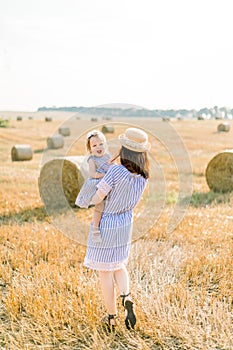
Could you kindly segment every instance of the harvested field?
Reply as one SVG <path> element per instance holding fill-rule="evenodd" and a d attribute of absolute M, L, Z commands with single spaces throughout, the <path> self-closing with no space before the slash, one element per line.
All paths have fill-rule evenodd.
<path fill-rule="evenodd" d="M 104 125 L 104 121 L 99 117 L 95 123 L 89 115 L 75 115 L 68 123 L 67 118 L 73 116 L 61 112 L 57 118 L 52 112 L 50 122 L 45 124 L 45 113 L 4 113 L 0 115 L 10 119 L 10 127 L 0 129 L 0 242 L 0 294 L 2 303 L 0 309 L 0 349 L 97 349 L 212 350 L 229 350 L 233 348 L 232 336 L 233 274 L 233 192 L 217 193 L 210 191 L 205 176 L 207 164 L 216 155 L 226 149 L 233 149 L 233 121 L 228 133 L 217 133 L 218 120 L 188 120 L 164 122 L 156 119 L 122 118 L 110 120 L 114 125 L 114 133 L 105 135 L 108 140 L 113 140 L 129 125 L 142 127 L 148 125 L 150 141 L 152 145 L 152 155 L 160 165 L 165 178 L 166 192 L 165 204 L 148 230 L 152 210 L 157 204 L 156 193 L 150 199 L 147 220 L 140 222 L 141 238 L 133 243 L 128 267 L 131 279 L 131 289 L 136 308 L 138 321 L 134 331 L 125 331 L 124 314 L 119 299 L 119 311 L 120 323 L 115 334 L 106 334 L 101 326 L 100 320 L 105 314 L 97 274 L 84 268 L 82 264 L 85 253 L 86 232 L 92 216 L 92 210 L 71 209 L 73 214 L 82 225 L 74 227 L 78 236 L 71 237 L 47 213 L 39 193 L 38 181 L 40 170 L 45 162 L 59 156 L 79 156 L 85 154 L 84 138 L 87 131 Z M 192 195 L 183 219 L 170 234 L 166 233 L 180 190 L 177 166 L 171 156 L 171 149 L 160 142 L 166 130 L 167 125 L 172 125 L 187 149 L 192 168 Z M 25 162 L 11 162 L 11 149 L 14 144 L 30 144 L 34 152 L 32 160 Z M 61 126 L 70 127 L 71 135 L 64 138 L 63 150 L 47 150 L 46 139 L 56 133 Z M 142 207 L 148 209 L 148 205 L 142 201 L 135 211 L 136 219 Z M 181 170 L 183 152 L 174 154 Z M 167 144 L 175 150 L 178 141 L 171 138 Z M 16 118 L 20 114 L 24 118 L 18 123 Z"/>

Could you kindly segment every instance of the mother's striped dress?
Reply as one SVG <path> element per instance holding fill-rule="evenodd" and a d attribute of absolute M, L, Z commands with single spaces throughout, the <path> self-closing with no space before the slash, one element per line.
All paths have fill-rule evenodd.
<path fill-rule="evenodd" d="M 104 209 L 99 227 L 101 232 L 102 242 L 98 243 L 93 242 L 92 237 L 92 224 L 91 224 L 86 255 L 84 261 L 84 265 L 89 268 L 96 270 L 108 271 L 120 269 L 127 262 L 130 250 L 133 219 L 133 209 L 139 201 L 147 183 L 147 180 L 140 175 L 131 173 L 122 165 L 112 165 L 97 186 L 106 196 Z"/>

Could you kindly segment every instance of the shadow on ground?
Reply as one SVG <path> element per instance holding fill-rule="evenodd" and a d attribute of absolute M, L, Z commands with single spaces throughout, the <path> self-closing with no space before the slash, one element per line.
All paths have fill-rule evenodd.
<path fill-rule="evenodd" d="M 45 209 L 46 208 L 42 206 L 40 207 L 33 208 L 29 207 L 25 208 L 18 212 L 10 212 L 9 214 L 3 215 L 0 216 L 0 224 L 11 224 L 17 222 L 18 224 L 26 222 L 43 221 L 48 221 L 48 215 Z"/>
<path fill-rule="evenodd" d="M 41 148 L 43 149 L 38 149 L 34 150 L 35 155 L 36 154 L 39 153 L 43 153 L 45 151 L 49 149 L 47 148 Z"/>
<path fill-rule="evenodd" d="M 218 193 L 211 191 L 207 192 L 193 192 L 190 202 L 190 206 L 196 207 L 204 207 L 208 205 L 214 204 L 218 204 L 225 203 L 225 204 L 230 203 L 233 197 L 233 192 L 223 193 Z"/>

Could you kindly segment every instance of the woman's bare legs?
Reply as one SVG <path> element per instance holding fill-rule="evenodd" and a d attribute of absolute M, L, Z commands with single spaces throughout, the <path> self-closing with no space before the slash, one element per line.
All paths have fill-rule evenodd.
<path fill-rule="evenodd" d="M 113 275 L 112 271 L 99 271 L 99 275 L 100 279 L 102 292 L 105 306 L 108 313 L 109 314 L 111 315 L 115 315 L 117 311 L 116 308 L 116 300 L 115 289 L 114 284 Z"/>
<path fill-rule="evenodd" d="M 129 290 L 129 279 L 128 272 L 125 266 L 119 270 L 115 271 L 114 272 L 114 278 L 117 285 L 120 291 L 122 299 L 122 304 L 125 309 L 125 324 L 127 328 L 127 329 L 134 328 L 134 327 L 136 323 L 136 316 L 133 309 L 133 303 L 131 300 Z"/>
<path fill-rule="evenodd" d="M 109 271 L 99 271 L 99 275 L 101 284 L 102 292 L 105 306 L 109 315 L 112 315 L 111 321 L 109 321 L 114 328 L 115 322 L 114 318 L 117 312 L 116 307 L 116 297 L 114 283 L 114 279 L 121 293 L 123 305 L 125 309 L 125 324 L 127 329 L 134 328 L 136 321 L 136 316 L 133 309 L 133 303 L 130 298 L 129 293 L 129 281 L 128 272 L 125 266 L 121 269 L 117 270 L 113 272 Z"/>
<path fill-rule="evenodd" d="M 129 279 L 128 272 L 125 266 L 124 267 L 118 270 L 114 271 L 114 279 L 117 285 L 121 295 L 125 295 L 129 294 Z M 129 296 L 125 297 L 129 300 L 130 299 Z"/>

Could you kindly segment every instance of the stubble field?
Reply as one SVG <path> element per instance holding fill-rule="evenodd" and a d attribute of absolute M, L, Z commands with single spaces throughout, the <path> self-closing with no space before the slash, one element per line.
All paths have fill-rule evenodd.
<path fill-rule="evenodd" d="M 183 142 L 189 156 L 192 169 L 192 196 L 183 218 L 172 233 L 165 233 L 180 191 L 176 164 L 170 156 L 170 152 L 153 137 L 158 128 L 164 129 L 165 122 L 152 119 L 121 118 L 111 120 L 119 123 L 114 134 L 107 134 L 107 139 L 116 137 L 124 129 L 124 124 L 143 127 L 150 132 L 150 140 L 152 144 L 152 154 L 160 164 L 166 181 L 166 201 L 158 218 L 148 231 L 146 222 L 144 236 L 133 243 L 128 267 L 131 280 L 131 292 L 135 304 L 138 320 L 135 330 L 127 331 L 124 325 L 124 313 L 119 300 L 119 324 L 115 334 L 106 334 L 100 321 L 105 314 L 97 274 L 83 267 L 82 263 L 85 255 L 85 246 L 72 240 L 55 227 L 51 218 L 47 214 L 39 194 L 38 179 L 47 137 L 55 132 L 62 122 L 72 114 L 60 113 L 58 118 L 52 113 L 53 121 L 45 123 L 43 114 L 23 114 L 23 121 L 15 121 L 15 114 L 5 113 L 6 117 L 11 116 L 10 127 L 0 129 L 0 298 L 0 349 L 22 349 L 162 349 L 229 350 L 233 348 L 232 335 L 233 261 L 233 193 L 217 194 L 210 191 L 205 180 L 205 169 L 213 156 L 225 149 L 233 149 L 233 122 L 231 122 L 231 132 L 217 133 L 218 120 L 184 120 L 171 122 L 172 127 Z M 71 137 L 66 138 L 66 142 L 73 145 L 66 152 L 70 155 L 82 155 L 85 151 L 82 134 L 106 122 L 100 118 L 97 122 L 92 122 L 88 116 L 81 116 L 72 121 Z M 32 146 L 34 152 L 32 161 L 11 162 L 11 149 L 13 145 L 26 143 Z M 81 214 L 88 223 L 91 219 L 91 212 L 87 210 Z M 60 152 L 54 150 L 54 158 Z M 34 115 L 30 121 L 28 115 Z"/>

